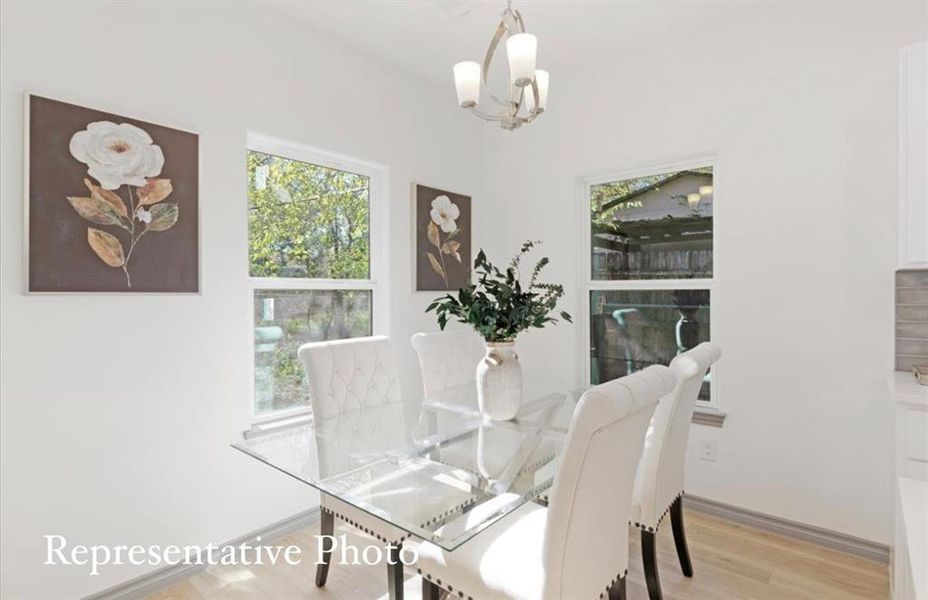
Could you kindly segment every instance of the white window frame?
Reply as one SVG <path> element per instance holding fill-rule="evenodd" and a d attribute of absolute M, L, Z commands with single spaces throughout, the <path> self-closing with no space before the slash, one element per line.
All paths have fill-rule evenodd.
<path fill-rule="evenodd" d="M 387 226 L 385 220 L 387 215 L 389 171 L 385 166 L 258 133 L 248 132 L 246 151 L 254 151 L 366 176 L 369 180 L 369 206 L 370 264 L 369 279 L 332 279 L 251 277 L 248 250 L 248 222 L 249 198 L 245 196 L 246 226 L 246 271 L 250 296 L 248 320 L 250 347 L 250 412 L 252 423 L 258 425 L 279 422 L 301 422 L 311 417 L 311 406 L 305 406 L 275 411 L 260 415 L 256 412 L 253 301 L 256 290 L 358 290 L 371 292 L 372 335 L 389 335 L 388 253 Z"/>
<path fill-rule="evenodd" d="M 717 156 L 713 153 L 703 153 L 667 160 L 641 163 L 625 168 L 583 176 L 578 179 L 579 217 L 582 235 L 580 269 L 582 281 L 580 288 L 583 292 L 580 314 L 581 326 L 580 356 L 584 356 L 584 385 L 591 386 L 590 328 L 590 294 L 595 291 L 700 289 L 707 289 L 710 293 L 710 340 L 720 344 L 718 319 L 719 259 L 719 223 L 721 190 Z M 705 166 L 713 166 L 713 276 L 709 279 L 596 280 L 592 279 L 592 235 L 589 214 L 592 186 L 599 184 L 668 172 L 680 171 Z M 713 364 L 710 388 L 710 401 L 697 401 L 698 405 L 716 409 L 720 407 L 719 396 L 720 367 Z"/>

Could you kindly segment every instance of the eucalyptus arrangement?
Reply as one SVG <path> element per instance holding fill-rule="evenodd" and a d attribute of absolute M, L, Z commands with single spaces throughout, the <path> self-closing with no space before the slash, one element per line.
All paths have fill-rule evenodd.
<path fill-rule="evenodd" d="M 493 420 L 508 420 L 517 416 L 522 402 L 522 379 L 520 362 L 514 348 L 516 335 L 530 328 L 540 328 L 559 322 L 555 314 L 557 302 L 564 294 L 563 286 L 539 281 L 541 274 L 550 261 L 547 257 L 541 258 L 533 267 L 527 282 L 521 281 L 519 267 L 524 257 L 540 242 L 526 241 L 504 271 L 489 262 L 483 250 L 478 251 L 474 264 L 474 270 L 478 276 L 478 282 L 459 289 L 456 295 L 450 293 L 433 301 L 425 311 L 437 313 L 438 324 L 443 331 L 450 317 L 475 329 L 485 340 L 485 355 L 476 368 L 477 398 L 479 407 L 484 417 Z M 571 317 L 567 312 L 559 311 L 560 319 L 571 322 Z"/>
<path fill-rule="evenodd" d="M 443 331 L 450 317 L 471 326 L 488 342 L 512 342 L 520 332 L 531 328 L 541 328 L 559 321 L 552 314 L 564 292 L 563 285 L 540 282 L 541 271 L 551 262 L 544 256 L 533 266 L 528 282 L 524 284 L 520 279 L 519 268 L 522 260 L 540 241 L 526 241 L 504 272 L 489 262 L 483 250 L 478 251 L 474 264 L 474 269 L 478 276 L 478 282 L 460 289 L 456 295 L 450 293 L 432 302 L 425 312 L 436 312 L 439 326 Z M 567 312 L 559 311 L 559 317 L 568 322 L 572 322 L 571 317 Z"/>

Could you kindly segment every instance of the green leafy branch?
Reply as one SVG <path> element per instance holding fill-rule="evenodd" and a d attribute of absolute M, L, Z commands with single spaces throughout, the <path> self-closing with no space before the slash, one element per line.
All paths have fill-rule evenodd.
<path fill-rule="evenodd" d="M 473 266 L 478 275 L 478 282 L 460 289 L 456 295 L 450 293 L 436 299 L 427 307 L 426 312 L 436 312 L 439 327 L 443 330 L 451 318 L 474 328 L 486 341 L 495 342 L 512 340 L 521 332 L 530 328 L 542 328 L 559 320 L 551 314 L 556 310 L 557 301 L 564 295 L 563 285 L 539 282 L 540 274 L 550 261 L 547 257 L 541 258 L 533 267 L 528 285 L 524 285 L 520 279 L 518 269 L 524 256 L 541 242 L 526 241 L 504 272 L 489 262 L 483 250 L 479 250 Z M 565 321 L 572 322 L 571 315 L 561 310 L 558 315 Z"/>

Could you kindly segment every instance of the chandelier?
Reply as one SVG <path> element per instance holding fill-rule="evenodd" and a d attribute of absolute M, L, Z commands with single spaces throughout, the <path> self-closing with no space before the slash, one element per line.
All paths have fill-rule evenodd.
<path fill-rule="evenodd" d="M 511 131 L 531 122 L 546 109 L 549 77 L 549 72 L 535 68 L 537 44 L 537 37 L 526 32 L 524 22 L 520 13 L 512 8 L 509 0 L 488 48 L 482 65 L 473 61 L 458 62 L 453 68 L 456 91 L 459 105 L 484 120 L 500 123 L 502 128 Z M 486 93 L 496 105 L 497 111 L 489 113 L 478 110 L 481 87 L 486 87 L 491 63 L 498 47 L 504 39 L 509 68 L 508 97 L 502 98 L 492 93 Z"/>

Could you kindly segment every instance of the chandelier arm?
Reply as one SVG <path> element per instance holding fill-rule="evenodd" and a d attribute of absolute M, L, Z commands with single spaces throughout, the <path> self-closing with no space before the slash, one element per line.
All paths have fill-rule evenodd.
<path fill-rule="evenodd" d="M 518 117 L 526 123 L 532 122 L 536 116 L 544 112 L 543 109 L 539 109 L 540 98 L 540 94 L 537 81 L 533 80 L 529 87 L 531 88 L 534 99 L 534 107 L 526 117 Z M 525 90 L 528 88 L 521 88 L 519 94 L 519 100 L 512 103 L 513 115 L 518 115 L 524 105 L 525 99 Z"/>
<path fill-rule="evenodd" d="M 512 13 L 514 20 L 520 33 L 524 33 L 526 30 L 523 18 L 521 14 L 518 10 L 514 10 L 510 9 L 511 14 Z"/>
<path fill-rule="evenodd" d="M 540 106 L 540 93 L 537 81 L 537 78 L 532 81 L 531 85 L 534 102 L 532 111 L 530 111 L 529 119 L 526 121 L 529 122 L 535 118 L 539 114 L 544 111 Z"/>
<path fill-rule="evenodd" d="M 482 76 L 484 88 L 488 90 L 488 94 L 492 100 L 496 102 L 500 107 L 506 108 L 508 104 L 497 97 L 496 95 L 489 91 L 488 80 L 489 68 L 496 50 L 504 35 L 508 34 L 508 26 L 504 18 L 500 22 L 488 48 L 485 57 L 482 68 Z"/>
<path fill-rule="evenodd" d="M 512 116 L 517 117 L 522 108 L 524 101 L 525 88 L 516 88 L 518 91 L 518 99 L 511 101 Z M 510 93 L 512 93 L 514 86 L 510 86 Z"/>
<path fill-rule="evenodd" d="M 474 107 L 468 109 L 476 116 L 487 121 L 496 122 L 501 122 L 506 121 L 507 117 L 500 115 L 492 115 L 481 111 Z"/>

